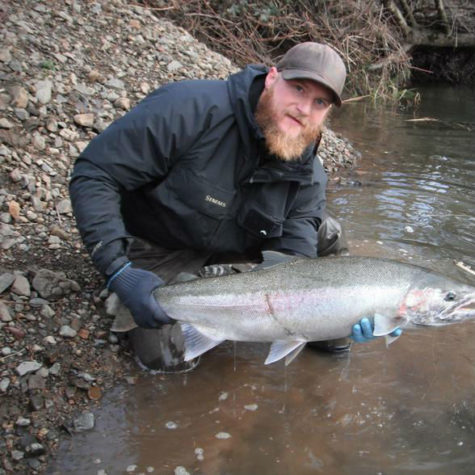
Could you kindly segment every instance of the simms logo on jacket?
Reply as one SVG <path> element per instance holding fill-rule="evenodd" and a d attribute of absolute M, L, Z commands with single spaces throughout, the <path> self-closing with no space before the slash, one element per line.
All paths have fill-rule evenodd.
<path fill-rule="evenodd" d="M 206 195 L 205 200 L 221 207 L 226 207 L 227 205 L 226 203 L 215 198 L 209 195 Z"/>

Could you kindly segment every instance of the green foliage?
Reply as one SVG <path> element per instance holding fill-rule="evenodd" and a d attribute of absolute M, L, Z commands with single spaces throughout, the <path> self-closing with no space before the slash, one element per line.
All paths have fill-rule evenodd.
<path fill-rule="evenodd" d="M 55 63 L 50 59 L 45 59 L 47 60 L 43 60 L 40 64 L 40 67 L 43 69 L 49 70 L 51 71 L 55 71 L 56 69 Z"/>

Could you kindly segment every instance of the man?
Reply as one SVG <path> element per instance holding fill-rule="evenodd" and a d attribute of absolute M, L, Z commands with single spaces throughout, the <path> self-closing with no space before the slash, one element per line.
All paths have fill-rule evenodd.
<path fill-rule="evenodd" d="M 139 329 L 131 333 L 136 353 L 145 364 L 163 369 L 183 369 L 179 337 L 174 332 L 178 326 L 162 325 L 173 323 L 153 297 L 152 290 L 184 274 L 197 274 L 204 266 L 217 263 L 254 262 L 266 256 L 266 251 L 276 251 L 282 255 L 317 257 L 318 232 L 324 218 L 326 177 L 322 166 L 315 156 L 323 123 L 333 104 L 340 106 L 346 71 L 340 56 L 329 46 L 308 42 L 292 47 L 275 67 L 249 66 L 224 81 L 193 80 L 170 84 L 158 89 L 92 141 L 76 162 L 70 185 L 71 199 L 81 235 L 95 265 L 106 277 L 108 284 L 130 311 Z M 369 321 L 355 327 L 355 339 L 364 341 L 373 337 Z"/>

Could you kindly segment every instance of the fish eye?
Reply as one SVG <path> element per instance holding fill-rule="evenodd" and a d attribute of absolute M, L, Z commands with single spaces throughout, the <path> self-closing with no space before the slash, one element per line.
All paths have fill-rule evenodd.
<path fill-rule="evenodd" d="M 449 301 L 454 301 L 456 297 L 456 293 L 452 291 L 448 291 L 446 295 L 444 299 L 444 300 Z"/>

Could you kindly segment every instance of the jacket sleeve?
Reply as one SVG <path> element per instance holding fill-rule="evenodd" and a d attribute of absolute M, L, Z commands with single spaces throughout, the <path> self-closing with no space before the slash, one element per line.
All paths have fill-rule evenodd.
<path fill-rule="evenodd" d="M 318 159 L 315 159 L 314 168 L 314 180 L 313 184 L 301 186 L 283 224 L 283 229 L 282 236 L 271 239 L 265 244 L 264 249 L 278 251 L 286 254 L 299 255 L 313 258 L 317 256 L 318 246 L 318 229 L 323 219 L 326 202 L 325 193 L 327 180 L 326 175 Z"/>
<path fill-rule="evenodd" d="M 187 92 L 188 86 L 182 85 L 180 91 L 175 84 L 158 89 L 127 114 L 115 122 L 92 141 L 76 161 L 70 183 L 70 193 L 73 209 L 81 236 L 97 268 L 106 275 L 110 275 L 127 260 L 125 256 L 128 241 L 131 237 L 127 231 L 120 211 L 121 191 L 137 189 L 151 183 L 158 183 L 166 174 L 175 161 L 187 151 L 199 137 L 208 119 L 204 106 Z M 182 100 L 178 100 L 178 92 Z"/>

